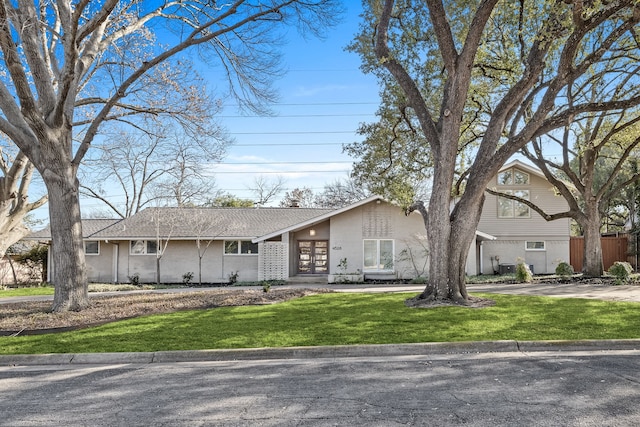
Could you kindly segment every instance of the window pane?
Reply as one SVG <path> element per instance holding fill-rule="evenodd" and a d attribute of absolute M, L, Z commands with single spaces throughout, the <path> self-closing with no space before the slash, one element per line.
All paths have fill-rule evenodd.
<path fill-rule="evenodd" d="M 392 270 L 394 265 L 393 246 L 393 240 L 380 240 L 380 264 L 379 268 L 386 270 Z"/>
<path fill-rule="evenodd" d="M 134 240 L 136 241 L 131 241 L 131 254 L 144 254 L 146 249 L 145 245 L 145 241 L 141 240 Z"/>
<path fill-rule="evenodd" d="M 244 254 L 257 254 L 258 252 L 258 245 L 257 243 L 253 243 L 250 241 L 241 241 L 241 253 Z"/>
<path fill-rule="evenodd" d="M 226 254 L 238 254 L 238 241 L 225 241 L 224 244 L 225 245 L 224 252 Z"/>
<path fill-rule="evenodd" d="M 545 242 L 543 241 L 527 241 L 526 244 L 526 249 L 529 250 L 544 250 L 545 248 Z"/>
<path fill-rule="evenodd" d="M 499 197 L 498 200 L 498 216 L 501 218 L 508 218 L 513 217 L 513 201 L 509 199 L 507 199 L 503 197 Z"/>
<path fill-rule="evenodd" d="M 85 248 L 85 253 L 88 254 L 95 255 L 99 254 L 99 242 L 95 241 L 86 241 L 88 242 L 84 242 Z"/>
<path fill-rule="evenodd" d="M 155 241 L 147 241 L 147 254 L 156 254 L 157 252 L 157 242 Z"/>
<path fill-rule="evenodd" d="M 377 269 L 377 240 L 364 240 L 364 269 Z"/>
<path fill-rule="evenodd" d="M 524 185 L 529 184 L 529 174 L 516 170 L 514 172 L 514 184 L 519 185 Z"/>
<path fill-rule="evenodd" d="M 509 185 L 513 184 L 512 172 L 513 171 L 510 170 L 499 173 L 498 176 L 497 183 L 500 185 Z"/>
<path fill-rule="evenodd" d="M 530 208 L 524 204 L 519 202 L 515 202 L 514 205 L 515 213 L 516 217 L 522 218 L 526 218 L 530 216 Z M 529 201 L 529 190 L 518 190 L 514 192 L 516 196 Z"/>

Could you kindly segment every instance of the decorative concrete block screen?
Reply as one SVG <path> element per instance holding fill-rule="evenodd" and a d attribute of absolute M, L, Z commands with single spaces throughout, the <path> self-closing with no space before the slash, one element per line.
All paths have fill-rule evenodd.
<path fill-rule="evenodd" d="M 258 276 L 259 280 L 284 280 L 288 279 L 288 244 L 281 242 L 262 242 L 259 247 L 259 269 Z"/>

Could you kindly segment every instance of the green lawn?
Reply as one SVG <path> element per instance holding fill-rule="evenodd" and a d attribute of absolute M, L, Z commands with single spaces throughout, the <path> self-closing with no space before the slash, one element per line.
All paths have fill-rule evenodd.
<path fill-rule="evenodd" d="M 404 307 L 403 300 L 416 294 L 358 294 L 333 293 L 307 297 L 276 305 L 221 308 L 142 317 L 68 333 L 14 337 L 0 337 L 0 354 L 151 351 L 330 345 L 503 340 L 555 340 L 640 338 L 640 304 L 580 299 L 497 295 L 481 295 L 496 300 L 494 307 L 478 309 L 451 307 L 427 309 L 412 309 Z"/>
<path fill-rule="evenodd" d="M 45 295 L 54 295 L 54 288 L 51 286 L 46 286 L 44 287 L 25 287 L 12 289 L 0 290 L 0 298 L 7 297 L 34 296 Z"/>

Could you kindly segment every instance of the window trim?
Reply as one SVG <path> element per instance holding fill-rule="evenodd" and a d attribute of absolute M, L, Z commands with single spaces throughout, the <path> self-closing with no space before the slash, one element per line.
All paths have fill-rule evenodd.
<path fill-rule="evenodd" d="M 84 241 L 84 249 L 85 255 L 90 256 L 99 256 L 100 254 L 100 247 L 101 249 L 100 241 L 92 240 L 87 240 L 89 241 Z M 97 244 L 97 251 L 95 252 L 89 252 L 87 249 L 87 243 L 93 243 Z"/>
<path fill-rule="evenodd" d="M 259 255 L 259 244 L 251 242 L 251 240 L 234 239 L 232 240 L 223 240 L 223 256 L 254 256 Z M 251 245 L 255 245 L 256 251 L 254 252 L 243 252 L 242 243 L 247 242 Z M 230 252 L 227 252 L 227 242 L 235 242 L 237 250 L 238 251 L 234 253 Z"/>
<path fill-rule="evenodd" d="M 158 255 L 158 247 L 157 242 L 153 240 L 143 239 L 136 239 L 134 240 L 130 240 L 129 250 L 129 254 L 133 256 Z M 144 250 L 141 252 L 133 252 L 133 246 L 138 242 L 144 242 Z M 154 243 L 156 247 L 154 252 L 149 252 L 149 243 Z"/>
<path fill-rule="evenodd" d="M 546 251 L 546 241 L 525 241 L 525 251 L 536 251 L 541 252 Z M 529 247 L 529 243 L 542 243 L 542 248 L 531 248 Z"/>
<path fill-rule="evenodd" d="M 497 217 L 500 219 L 531 219 L 531 208 L 523 203 L 501 196 L 497 196 Z M 502 191 L 504 194 L 514 195 L 515 192 L 526 192 L 528 197 L 517 196 L 527 200 L 530 200 L 531 193 L 529 189 L 511 189 Z M 510 203 L 510 207 L 511 215 L 502 215 L 501 203 L 504 203 L 501 201 L 507 201 Z M 516 204 L 522 205 L 526 207 L 528 214 L 525 216 L 516 216 Z"/>
<path fill-rule="evenodd" d="M 363 256 L 362 261 L 363 268 L 363 272 L 379 272 L 384 273 L 395 272 L 396 265 L 395 258 L 395 239 L 363 239 L 362 252 Z M 381 242 L 391 242 L 392 246 L 392 260 L 391 258 L 392 265 L 391 269 L 385 268 L 377 268 L 379 267 L 372 268 L 365 265 L 366 254 L 365 253 L 365 245 L 367 241 L 372 241 L 376 242 L 376 257 L 377 261 L 376 265 L 379 266 L 381 263 L 380 254 L 380 250 Z"/>
<path fill-rule="evenodd" d="M 520 169 L 515 167 L 510 168 L 499 172 L 496 177 L 496 182 L 498 186 L 522 186 L 526 185 L 526 186 L 530 185 L 531 181 L 531 174 Z M 505 183 L 501 182 L 500 175 L 504 174 L 508 173 L 510 176 L 509 182 Z M 516 183 L 516 174 L 520 174 L 526 178 L 526 182 L 522 183 Z"/>

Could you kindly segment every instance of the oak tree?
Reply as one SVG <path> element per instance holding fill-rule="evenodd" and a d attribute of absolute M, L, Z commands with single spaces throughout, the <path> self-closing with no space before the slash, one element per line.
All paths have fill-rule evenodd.
<path fill-rule="evenodd" d="M 416 299 L 419 303 L 435 299 L 466 303 L 469 298 L 465 283 L 466 260 L 479 220 L 487 184 L 509 158 L 535 138 L 571 123 L 576 115 L 590 112 L 613 111 L 638 105 L 640 98 L 634 95 L 611 98 L 594 103 L 587 99 L 576 99 L 571 105 L 567 101 L 570 90 L 576 84 L 590 85 L 590 75 L 625 52 L 626 59 L 607 71 L 607 79 L 615 84 L 635 72 L 636 64 L 627 53 L 638 50 L 636 30 L 640 15 L 636 1 L 560 0 L 522 0 L 516 3 L 496 0 L 484 0 L 479 2 L 428 0 L 421 1 L 386 0 L 369 2 L 361 32 L 356 43 L 366 70 L 375 72 L 383 82 L 391 81 L 399 86 L 420 128 L 433 159 L 433 182 L 428 208 L 424 210 L 430 255 L 429 278 L 426 288 Z M 455 199 L 453 195 L 459 150 L 470 137 L 476 139 L 474 156 L 464 177 L 463 193 Z"/>

